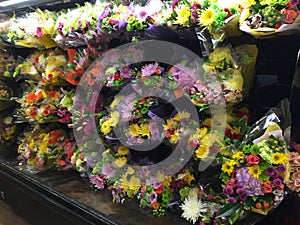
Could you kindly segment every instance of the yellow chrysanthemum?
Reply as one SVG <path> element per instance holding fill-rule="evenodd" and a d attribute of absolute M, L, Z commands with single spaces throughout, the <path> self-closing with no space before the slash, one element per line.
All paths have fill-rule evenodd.
<path fill-rule="evenodd" d="M 114 163 L 116 166 L 120 168 L 124 166 L 127 162 L 127 158 L 125 157 L 121 157 L 117 159 L 116 159 Z"/>
<path fill-rule="evenodd" d="M 125 146 L 121 145 L 118 149 L 118 155 L 120 156 L 124 156 L 128 155 L 129 151 L 129 149 Z"/>
<path fill-rule="evenodd" d="M 225 162 L 222 166 L 222 171 L 228 174 L 229 175 L 233 172 L 234 168 L 235 162 L 234 160 L 232 160 Z"/>
<path fill-rule="evenodd" d="M 239 3 L 243 8 L 250 8 L 251 6 L 256 4 L 256 0 L 240 0 Z"/>
<path fill-rule="evenodd" d="M 110 133 L 112 129 L 111 128 L 112 124 L 112 120 L 110 119 L 106 121 L 101 125 L 101 132 L 105 135 L 109 134 Z"/>
<path fill-rule="evenodd" d="M 206 9 L 201 15 L 199 19 L 200 25 L 203 26 L 209 26 L 213 24 L 215 17 L 215 12 L 211 9 Z"/>
<path fill-rule="evenodd" d="M 189 119 L 190 117 L 190 113 L 185 111 L 181 112 L 180 112 L 175 115 L 173 119 L 177 121 L 181 121 L 183 119 Z"/>
<path fill-rule="evenodd" d="M 189 7 L 186 5 L 182 5 L 184 6 L 181 6 L 175 9 L 175 11 L 177 15 L 176 21 L 173 23 L 176 24 L 184 26 L 189 26 L 190 19 L 191 15 L 191 11 Z"/>
<path fill-rule="evenodd" d="M 209 151 L 208 147 L 205 145 L 200 145 L 195 152 L 197 158 L 200 159 L 204 158 L 208 155 Z"/>
<path fill-rule="evenodd" d="M 129 133 L 132 135 L 137 137 L 138 135 L 139 137 L 139 128 L 138 124 L 131 124 L 129 128 Z"/>
<path fill-rule="evenodd" d="M 151 136 L 148 124 L 141 124 L 140 127 L 139 131 L 142 136 L 147 136 L 149 138 Z"/>
<path fill-rule="evenodd" d="M 243 152 L 241 151 L 240 151 L 236 153 L 232 156 L 233 161 L 234 160 L 239 160 L 244 158 L 245 156 Z"/>
<path fill-rule="evenodd" d="M 288 160 L 288 158 L 287 154 L 276 152 L 277 153 L 273 153 L 272 156 L 272 160 L 273 164 L 286 164 Z"/>
<path fill-rule="evenodd" d="M 259 178 L 260 175 L 262 171 L 261 170 L 258 165 L 254 165 L 254 166 L 249 167 L 249 173 L 255 178 Z"/>

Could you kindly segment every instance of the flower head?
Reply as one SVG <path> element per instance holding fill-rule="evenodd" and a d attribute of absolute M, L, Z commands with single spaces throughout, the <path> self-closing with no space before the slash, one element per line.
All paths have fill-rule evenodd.
<path fill-rule="evenodd" d="M 201 15 L 199 19 L 201 27 L 202 26 L 209 26 L 213 24 L 215 17 L 215 12 L 211 9 L 206 9 Z"/>
<path fill-rule="evenodd" d="M 193 222 L 191 223 L 195 224 L 202 212 L 206 212 L 207 208 L 205 204 L 202 204 L 201 200 L 197 199 L 197 197 L 189 197 L 185 199 L 184 203 L 180 206 L 183 211 L 182 215 L 181 216 L 187 220 Z"/>

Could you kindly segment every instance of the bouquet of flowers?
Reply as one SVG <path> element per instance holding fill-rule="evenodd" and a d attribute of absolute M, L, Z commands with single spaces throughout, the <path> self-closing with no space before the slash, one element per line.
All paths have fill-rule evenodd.
<path fill-rule="evenodd" d="M 31 80 L 36 82 L 40 82 L 40 84 L 45 85 L 58 85 L 60 86 L 65 84 L 65 81 L 61 78 L 60 74 L 60 70 L 66 67 L 67 61 L 65 53 L 57 48 L 58 49 L 54 49 L 35 52 L 31 55 L 21 64 L 19 64 L 17 68 L 18 72 L 15 76 L 23 75 L 26 80 Z"/>
<path fill-rule="evenodd" d="M 13 117 L 11 116 L 2 116 L 0 120 L 0 125 L 1 129 L 0 134 L 0 144 L 1 148 L 2 146 L 6 147 L 15 142 L 16 138 L 16 135 L 15 135 L 17 128 L 16 124 L 13 121 Z"/>
<path fill-rule="evenodd" d="M 8 51 L 2 50 L 4 51 L 0 51 L 0 77 L 1 81 L 3 79 L 12 78 L 15 71 L 19 63 L 17 59 L 11 54 L 10 55 Z"/>
<path fill-rule="evenodd" d="M 240 22 L 241 24 L 240 29 L 256 37 L 269 37 L 273 35 L 280 34 L 284 34 L 299 33 L 299 20 L 300 22 L 299 9 L 300 5 L 298 0 L 282 0 L 278 1 L 260 0 L 262 1 L 256 0 L 258 1 L 248 1 L 246 5 L 241 4 L 242 7 L 244 7 L 243 11 L 243 15 Z"/>
<path fill-rule="evenodd" d="M 288 167 L 290 174 L 289 179 L 287 183 L 287 187 L 291 190 L 296 192 L 299 196 L 300 192 L 300 171 L 299 167 L 300 161 L 300 154 L 297 152 L 292 152 L 290 153 L 289 162 L 289 169 Z"/>
<path fill-rule="evenodd" d="M 275 122 L 270 122 L 265 132 L 261 137 L 254 139 L 252 143 L 243 144 L 230 158 L 223 158 L 222 171 L 220 177 L 223 183 L 223 192 L 227 199 L 227 203 L 220 211 L 219 217 L 226 216 L 228 220 L 231 224 L 247 214 L 247 212 L 251 211 L 265 215 L 272 209 L 278 206 L 285 196 L 284 186 L 286 179 L 287 168 L 289 157 L 286 144 L 283 137 L 281 128 Z"/>
<path fill-rule="evenodd" d="M 71 115 L 70 110 L 72 106 L 72 99 L 74 95 L 74 91 L 70 91 L 60 90 L 61 91 L 49 90 L 49 91 L 42 89 L 38 88 L 26 94 L 20 99 L 17 101 L 21 104 L 21 108 L 18 111 L 18 115 L 22 117 L 27 121 L 41 123 L 52 122 L 71 123 Z"/>
<path fill-rule="evenodd" d="M 77 147 L 76 146 L 75 140 L 71 132 L 59 128 L 49 129 L 36 126 L 33 130 L 25 133 L 20 145 L 19 144 L 18 151 L 20 160 L 25 163 L 30 167 L 40 170 L 55 169 L 64 170 L 72 168 L 71 159 Z"/>
<path fill-rule="evenodd" d="M 56 13 L 45 10 L 47 11 L 42 11 L 38 8 L 35 12 L 29 13 L 22 17 L 18 18 L 11 18 L 7 36 L 7 40 L 10 42 L 14 42 L 15 45 L 23 46 L 33 48 L 52 48 L 58 45 L 52 39 L 55 32 L 55 27 Z"/>
<path fill-rule="evenodd" d="M 11 98 L 13 97 L 13 92 L 11 88 L 6 85 L 6 84 L 1 81 L 0 82 L 0 111 L 2 111 L 6 109 L 14 104 L 14 102 Z"/>

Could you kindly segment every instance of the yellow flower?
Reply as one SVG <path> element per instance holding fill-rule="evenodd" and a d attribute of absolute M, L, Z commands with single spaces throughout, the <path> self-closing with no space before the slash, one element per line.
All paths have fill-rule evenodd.
<path fill-rule="evenodd" d="M 209 26 L 213 24 L 215 17 L 215 12 L 211 9 L 206 9 L 201 15 L 199 19 L 201 27 L 202 26 Z"/>
<path fill-rule="evenodd" d="M 200 142 L 203 137 L 207 134 L 208 130 L 208 128 L 204 127 L 200 129 L 198 128 L 194 134 L 190 136 L 192 137 L 190 139 L 196 140 Z"/>
<path fill-rule="evenodd" d="M 127 147 L 122 145 L 118 148 L 118 155 L 120 156 L 124 156 L 128 155 L 129 151 Z"/>
<path fill-rule="evenodd" d="M 287 154 L 277 152 L 272 154 L 272 158 L 273 164 L 286 164 L 288 162 L 288 158 Z"/>
<path fill-rule="evenodd" d="M 181 178 L 182 177 L 184 181 L 185 181 L 190 185 L 193 180 L 195 180 L 194 176 L 189 172 L 191 171 L 187 171 L 183 174 L 179 174 L 178 177 Z"/>
<path fill-rule="evenodd" d="M 128 168 L 125 174 L 127 175 L 131 175 L 135 173 L 134 169 L 132 167 L 128 167 Z"/>
<path fill-rule="evenodd" d="M 112 126 L 115 127 L 119 121 L 120 115 L 119 117 L 119 112 L 117 111 L 115 111 L 111 113 Z"/>
<path fill-rule="evenodd" d="M 244 158 L 245 156 L 243 152 L 241 151 L 240 151 L 236 153 L 232 156 L 233 161 L 234 160 L 239 160 Z"/>
<path fill-rule="evenodd" d="M 222 171 L 228 174 L 229 175 L 233 172 L 235 163 L 237 163 L 233 160 L 232 160 L 225 162 L 222 166 Z"/>
<path fill-rule="evenodd" d="M 252 5 L 256 4 L 256 0 L 240 0 L 239 3 L 243 8 L 250 8 Z"/>
<path fill-rule="evenodd" d="M 206 145 L 200 145 L 195 152 L 197 158 L 201 159 L 206 157 L 208 155 L 209 151 L 209 150 Z"/>
<path fill-rule="evenodd" d="M 181 121 L 183 119 L 189 119 L 190 117 L 190 113 L 185 111 L 181 112 L 180 112 L 175 115 L 173 119 L 177 121 Z"/>
<path fill-rule="evenodd" d="M 124 98 L 123 96 L 117 95 L 113 101 L 110 105 L 110 108 L 113 108 L 119 104 Z"/>
<path fill-rule="evenodd" d="M 106 121 L 101 125 L 101 132 L 105 135 L 109 134 L 110 133 L 112 129 L 111 128 L 113 121 L 110 119 Z"/>
<path fill-rule="evenodd" d="M 134 136 L 136 137 L 139 136 L 139 132 L 140 128 L 139 128 L 138 124 L 131 124 L 129 128 L 129 133 Z"/>
<path fill-rule="evenodd" d="M 164 183 L 162 184 L 166 187 L 169 187 L 171 183 L 172 179 L 172 177 L 170 176 L 166 176 L 166 175 L 159 172 L 157 175 L 157 179 L 162 183 Z"/>
<path fill-rule="evenodd" d="M 170 141 L 173 143 L 177 143 L 180 138 L 180 135 L 176 132 L 171 136 Z"/>
<path fill-rule="evenodd" d="M 116 159 L 114 163 L 115 163 L 116 166 L 121 168 L 122 167 L 127 163 L 127 158 L 125 157 L 121 157 L 117 159 Z"/>
<path fill-rule="evenodd" d="M 182 6 L 177 8 L 176 7 L 175 11 L 177 15 L 177 18 L 175 22 L 174 23 L 174 24 L 178 24 L 184 26 L 189 26 L 190 19 L 191 15 L 191 11 L 189 7 L 185 5 Z"/>
<path fill-rule="evenodd" d="M 259 178 L 260 175 L 262 171 L 261 170 L 258 165 L 254 165 L 254 166 L 249 167 L 249 173 L 255 178 Z"/>
<path fill-rule="evenodd" d="M 140 127 L 139 131 L 142 136 L 147 136 L 149 138 L 151 134 L 150 133 L 149 127 L 148 124 L 141 124 Z"/>

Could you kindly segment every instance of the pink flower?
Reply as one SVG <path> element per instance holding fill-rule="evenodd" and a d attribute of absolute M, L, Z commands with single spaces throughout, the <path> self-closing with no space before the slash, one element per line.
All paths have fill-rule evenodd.
<path fill-rule="evenodd" d="M 41 27 L 37 27 L 36 34 L 38 37 L 39 37 L 43 36 L 43 32 Z"/>
<path fill-rule="evenodd" d="M 258 156 L 251 154 L 247 156 L 247 163 L 250 165 L 258 165 L 260 162 L 260 158 Z"/>

